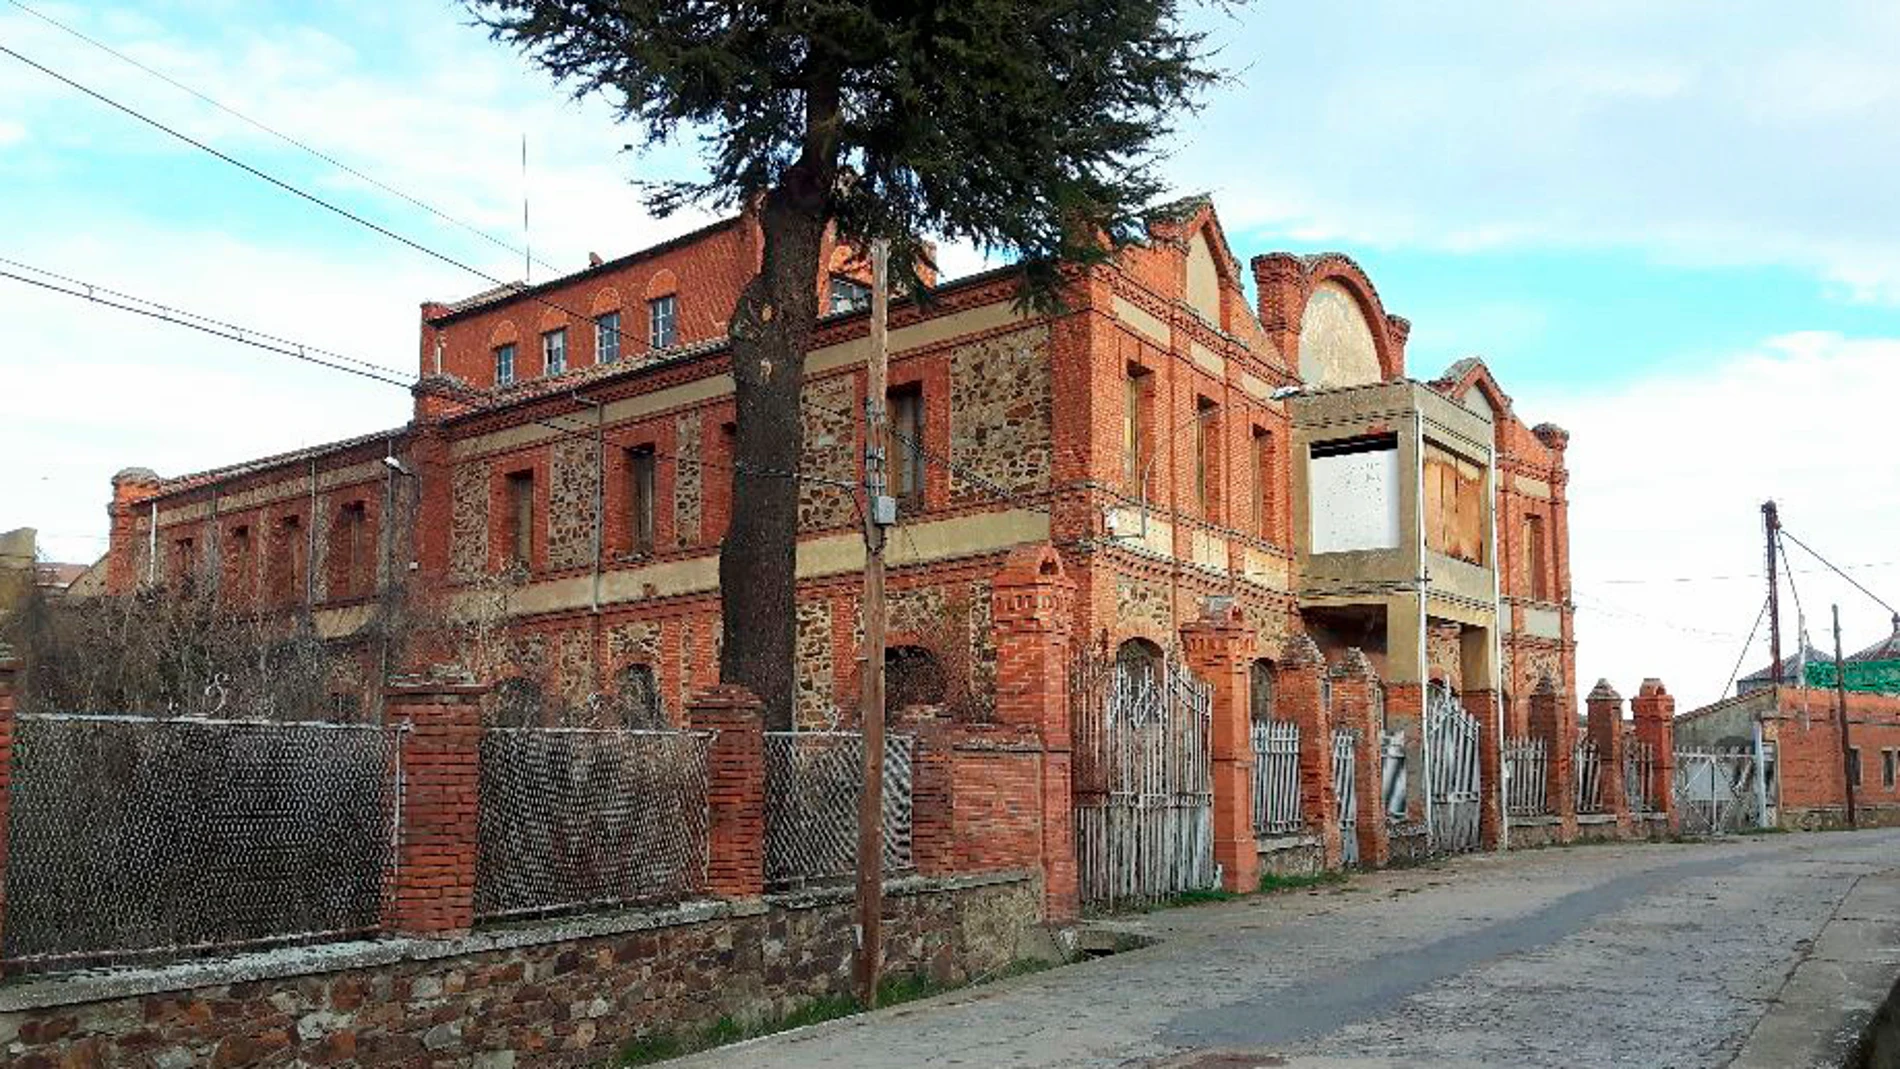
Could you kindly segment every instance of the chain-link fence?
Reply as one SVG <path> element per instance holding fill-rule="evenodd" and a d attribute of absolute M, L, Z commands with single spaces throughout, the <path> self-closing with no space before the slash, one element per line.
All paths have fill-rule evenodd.
<path fill-rule="evenodd" d="M 846 732 L 768 732 L 765 737 L 766 779 L 766 830 L 765 875 L 768 886 L 785 887 L 849 876 L 854 872 L 857 853 L 858 809 L 863 785 L 864 745 L 862 734 Z M 912 868 L 912 737 L 903 735 L 886 735 L 882 797 L 883 867 L 886 874 L 905 872 Z"/>
<path fill-rule="evenodd" d="M 484 731 L 480 744 L 479 821 L 475 906 L 477 918 L 489 920 L 678 900 L 704 890 L 708 857 L 708 732 L 567 728 L 494 728 Z"/>
<path fill-rule="evenodd" d="M 15 727 L 6 881 L 6 915 L 0 957 L 23 967 L 150 960 L 263 943 L 297 941 L 374 930 L 381 921 L 399 804 L 399 728 L 319 723 L 22 714 Z"/>

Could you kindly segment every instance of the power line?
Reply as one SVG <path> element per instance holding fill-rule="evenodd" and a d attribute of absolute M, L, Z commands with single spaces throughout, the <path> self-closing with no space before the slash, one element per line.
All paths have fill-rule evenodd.
<path fill-rule="evenodd" d="M 1766 577 L 1763 573 L 1662 577 L 1633 577 L 1597 579 L 1596 583 L 1620 585 L 1636 585 L 1670 583 L 1688 583 L 1726 581 L 1760 581 Z M 1881 562 L 1864 562 L 1840 566 L 1845 569 L 1860 570 L 1891 567 L 1900 565 L 1900 561 L 1885 561 Z M 1788 574 L 1820 574 L 1824 569 L 1805 569 L 1797 573 L 1790 568 Z"/>
<path fill-rule="evenodd" d="M 378 179 L 313 146 L 244 113 L 182 82 L 71 26 L 39 11 L 18 0 L 7 1 L 27 14 L 101 50 L 161 81 L 241 121 L 400 199 L 513 254 L 520 254 L 558 274 L 559 268 L 531 256 L 527 249 L 514 246 L 472 224 L 459 219 L 411 194 Z"/>
<path fill-rule="evenodd" d="M 1718 698 L 1726 697 L 1739 675 L 1741 667 L 1747 656 L 1761 623 L 1767 612 L 1767 602 L 1765 598 L 1758 615 L 1728 680 L 1725 684 Z"/>
<path fill-rule="evenodd" d="M 447 254 L 439 251 L 245 162 L 80 83 L 0 43 L 0 51 L 72 88 L 278 188 L 432 258 L 460 269 L 502 288 L 516 285 Z M 561 313 L 580 323 L 593 322 L 590 318 L 525 288 L 520 293 L 529 299 Z"/>
<path fill-rule="evenodd" d="M 1786 532 L 1784 527 L 1782 534 L 1803 549 L 1835 574 L 1895 616 L 1900 618 L 1900 612 L 1823 557 L 1795 536 Z"/>

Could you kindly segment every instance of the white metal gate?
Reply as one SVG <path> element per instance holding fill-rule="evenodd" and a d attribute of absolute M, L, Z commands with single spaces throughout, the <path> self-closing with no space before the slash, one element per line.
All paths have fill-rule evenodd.
<path fill-rule="evenodd" d="M 1425 739 L 1429 750 L 1425 765 L 1430 794 L 1430 849 L 1440 853 L 1476 850 L 1481 844 L 1480 825 L 1481 790 L 1479 766 L 1479 721 L 1463 709 L 1456 694 L 1447 688 L 1434 685 L 1427 690 Z"/>
<path fill-rule="evenodd" d="M 1332 769 L 1337 801 L 1337 819 L 1342 839 L 1344 864 L 1357 865 L 1359 861 L 1357 825 L 1358 809 L 1357 790 L 1354 765 L 1357 734 L 1351 728 L 1334 730 L 1332 753 Z"/>
<path fill-rule="evenodd" d="M 1211 888 L 1216 882 L 1212 836 L 1211 690 L 1178 662 L 1166 661 L 1153 672 L 1090 660 L 1077 665 L 1072 686 L 1074 758 L 1072 775 L 1080 897 L 1085 905 L 1105 909 L 1154 901 L 1186 891 Z"/>
<path fill-rule="evenodd" d="M 1755 780 L 1756 764 L 1752 750 L 1747 749 L 1675 750 L 1674 794 L 1682 834 L 1693 836 L 1732 834 L 1758 825 L 1760 818 L 1759 796 Z"/>

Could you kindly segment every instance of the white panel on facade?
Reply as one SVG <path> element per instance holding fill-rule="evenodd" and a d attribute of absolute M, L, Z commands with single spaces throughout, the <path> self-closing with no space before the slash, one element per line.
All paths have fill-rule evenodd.
<path fill-rule="evenodd" d="M 1398 548 L 1400 541 L 1400 494 L 1399 453 L 1395 446 L 1312 457 L 1309 462 L 1311 529 L 1311 553 L 1321 553 Z"/>

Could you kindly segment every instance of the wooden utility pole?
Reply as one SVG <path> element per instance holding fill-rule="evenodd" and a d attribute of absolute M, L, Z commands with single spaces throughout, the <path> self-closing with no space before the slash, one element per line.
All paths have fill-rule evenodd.
<path fill-rule="evenodd" d="M 1849 828 L 1857 828 L 1856 795 L 1853 772 L 1852 750 L 1849 743 L 1848 730 L 1847 693 L 1845 685 L 1844 659 L 1842 651 L 1838 603 L 1833 608 L 1833 625 L 1835 652 L 1837 719 L 1841 751 L 1846 816 Z"/>
<path fill-rule="evenodd" d="M 1768 613 L 1770 629 L 1771 679 L 1773 686 L 1778 688 L 1783 684 L 1781 641 L 1778 606 L 1778 546 L 1780 525 L 1776 503 L 1771 498 L 1761 506 L 1764 523 L 1768 588 Z M 1796 680 L 1796 686 L 1804 685 L 1802 681 Z"/>
<path fill-rule="evenodd" d="M 885 710 L 885 619 L 884 560 L 885 528 L 895 521 L 895 502 L 887 493 L 886 402 L 888 371 L 888 243 L 880 238 L 871 244 L 872 278 L 869 355 L 866 397 L 864 535 L 866 554 L 863 594 L 864 641 L 861 668 L 861 734 L 864 755 L 863 782 L 858 815 L 857 900 L 859 939 L 855 970 L 860 1003 L 866 1010 L 876 1005 L 878 979 L 881 969 L 882 813 Z"/>

